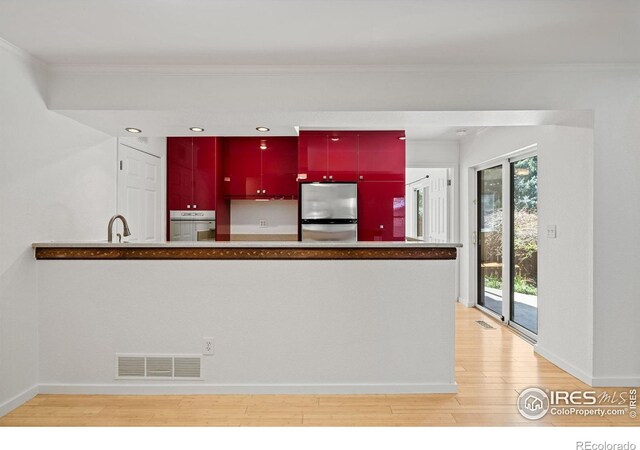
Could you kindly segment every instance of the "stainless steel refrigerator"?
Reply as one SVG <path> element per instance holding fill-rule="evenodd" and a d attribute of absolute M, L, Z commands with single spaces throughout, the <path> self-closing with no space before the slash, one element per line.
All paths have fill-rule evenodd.
<path fill-rule="evenodd" d="M 357 242 L 357 183 L 306 183 L 301 185 L 301 236 L 303 241 Z"/>

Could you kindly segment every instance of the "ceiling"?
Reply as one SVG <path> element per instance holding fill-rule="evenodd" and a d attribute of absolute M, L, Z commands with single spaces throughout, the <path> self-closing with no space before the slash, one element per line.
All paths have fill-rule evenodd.
<path fill-rule="evenodd" d="M 639 63 L 640 56 L 640 1 L 632 0 L 260 0 L 0 0 L 0 37 L 50 64 L 109 65 L 370 65 L 457 64 L 532 64 Z"/>

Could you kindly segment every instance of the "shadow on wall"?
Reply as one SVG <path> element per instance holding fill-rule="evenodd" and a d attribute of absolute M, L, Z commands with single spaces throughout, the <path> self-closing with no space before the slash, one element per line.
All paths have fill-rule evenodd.
<path fill-rule="evenodd" d="M 36 262 L 31 248 L 21 244 L 22 250 L 10 261 L 5 257 L 1 259 L 0 287 L 0 405 L 22 392 L 37 384 L 38 366 L 38 325 L 37 316 L 38 306 L 36 280 Z M 4 245 L 2 245 L 4 256 L 8 256 Z"/>

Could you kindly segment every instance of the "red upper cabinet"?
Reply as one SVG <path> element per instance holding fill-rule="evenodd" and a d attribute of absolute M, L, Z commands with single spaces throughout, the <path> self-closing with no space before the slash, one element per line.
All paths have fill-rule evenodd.
<path fill-rule="evenodd" d="M 297 197 L 298 187 L 296 180 L 297 172 L 297 143 L 295 138 L 285 137 L 259 138 L 249 137 L 232 137 L 224 139 L 224 173 L 225 195 L 236 198 L 272 197 Z"/>
<path fill-rule="evenodd" d="M 354 132 L 333 132 L 328 134 L 327 167 L 327 180 L 332 181 L 353 182 L 357 180 L 358 158 L 358 135 Z"/>
<path fill-rule="evenodd" d="M 224 158 L 224 177 L 225 193 L 227 196 L 243 198 L 243 197 L 256 196 L 261 193 L 261 159 L 259 143 L 255 139 L 238 137 L 239 138 L 224 138 L 223 150 Z"/>
<path fill-rule="evenodd" d="M 192 142 L 191 138 L 173 137 L 167 138 L 167 201 L 169 210 L 181 210 L 185 209 L 192 204 L 193 192 L 193 171 Z"/>
<path fill-rule="evenodd" d="M 216 182 L 215 178 L 216 150 L 216 137 L 193 137 L 193 163 L 194 185 L 193 204 L 192 208 L 203 210 L 216 210 Z"/>
<path fill-rule="evenodd" d="M 261 149 L 262 173 L 262 194 L 267 196 L 288 197 L 297 197 L 298 193 L 298 184 L 296 180 L 297 174 L 297 159 L 298 145 L 296 137 L 275 137 L 260 140 L 265 148 Z"/>
<path fill-rule="evenodd" d="M 358 241 L 405 241 L 405 181 L 393 182 L 371 182 L 358 182 Z"/>
<path fill-rule="evenodd" d="M 359 133 L 358 176 L 359 180 L 368 181 L 405 181 L 405 176 L 406 165 L 405 156 L 405 141 L 397 138 L 404 136 L 404 131 L 368 131 Z"/>
<path fill-rule="evenodd" d="M 215 209 L 215 160 L 216 138 L 168 137 L 167 142 L 167 176 L 168 180 L 167 187 L 168 209 L 173 210 L 196 209 Z"/>
<path fill-rule="evenodd" d="M 331 181 L 357 181 L 358 155 L 358 137 L 356 132 L 301 131 L 299 138 L 299 169 L 300 181 L 314 182 Z"/>
<path fill-rule="evenodd" d="M 303 131 L 299 133 L 298 144 L 298 173 L 300 177 L 300 181 L 317 182 L 326 180 L 327 172 L 327 165 L 328 137 L 326 132 L 307 132 Z"/>

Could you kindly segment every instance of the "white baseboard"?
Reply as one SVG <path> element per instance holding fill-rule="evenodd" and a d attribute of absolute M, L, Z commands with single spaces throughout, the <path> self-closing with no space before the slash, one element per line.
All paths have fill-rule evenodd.
<path fill-rule="evenodd" d="M 45 394 L 89 394 L 96 395 L 100 394 L 123 395 L 172 395 L 223 394 L 364 394 L 418 394 L 457 393 L 457 384 L 387 384 L 321 385 L 234 385 L 197 384 L 128 384 L 114 383 L 112 384 L 41 384 L 38 392 Z"/>
<path fill-rule="evenodd" d="M 31 399 L 36 396 L 39 392 L 39 386 L 35 385 L 30 388 L 24 391 L 16 396 L 1 404 L 0 405 L 0 417 L 2 417 Z"/>
<path fill-rule="evenodd" d="M 456 300 L 464 306 L 469 308 L 475 306 L 475 302 L 471 302 L 467 299 L 461 298 L 463 297 L 458 297 L 458 300 Z"/>
<path fill-rule="evenodd" d="M 538 343 L 534 347 L 534 352 L 541 356 L 560 368 L 566 372 L 577 378 L 590 386 L 594 386 L 593 383 L 593 377 L 569 363 L 564 360 L 553 353 L 545 349 L 540 347 Z"/>
<path fill-rule="evenodd" d="M 593 377 L 592 387 L 636 387 L 640 386 L 640 377 Z"/>

